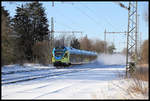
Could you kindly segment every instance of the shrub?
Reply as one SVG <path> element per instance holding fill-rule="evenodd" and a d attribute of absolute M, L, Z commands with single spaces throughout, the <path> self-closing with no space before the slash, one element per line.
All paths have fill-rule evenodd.
<path fill-rule="evenodd" d="M 49 42 L 47 41 L 41 41 L 43 42 L 38 42 L 34 45 L 32 49 L 33 53 L 33 58 L 34 56 L 33 60 L 34 62 L 38 62 L 45 65 L 50 63 L 50 57 L 51 59 L 50 54 L 51 52 L 50 51 Z"/>
<path fill-rule="evenodd" d="M 142 60 L 141 58 L 143 64 L 144 63 L 148 63 L 148 59 L 149 53 L 148 54 L 149 50 L 149 46 L 148 48 L 149 43 L 148 40 L 145 40 L 142 46 L 142 50 L 141 54 Z"/>

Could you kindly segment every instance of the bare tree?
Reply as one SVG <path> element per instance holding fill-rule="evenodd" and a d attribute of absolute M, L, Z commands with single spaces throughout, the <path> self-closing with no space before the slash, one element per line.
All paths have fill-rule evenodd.
<path fill-rule="evenodd" d="M 90 50 L 88 51 L 92 50 L 92 41 L 89 39 L 88 39 L 87 35 L 81 39 L 80 40 L 80 49 L 86 50 Z"/>
<path fill-rule="evenodd" d="M 149 44 L 148 40 L 146 40 L 143 42 L 142 49 L 142 54 L 141 52 L 142 58 L 142 62 L 144 63 L 148 63 L 149 61 L 148 62 L 149 50 Z"/>
<path fill-rule="evenodd" d="M 121 53 L 126 55 L 127 51 L 127 50 L 128 49 L 124 48 Z"/>
<path fill-rule="evenodd" d="M 104 52 L 104 48 L 105 42 L 100 40 L 96 40 L 95 44 L 94 42 L 93 45 L 93 50 L 99 53 L 103 53 Z"/>

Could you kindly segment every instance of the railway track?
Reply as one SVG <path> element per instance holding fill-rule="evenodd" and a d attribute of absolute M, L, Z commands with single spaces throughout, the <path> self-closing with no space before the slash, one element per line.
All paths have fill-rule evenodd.
<path fill-rule="evenodd" d="M 20 77 L 16 77 L 12 78 L 2 79 L 1 83 L 3 84 L 1 85 L 8 84 L 9 84 L 21 82 L 33 80 L 43 78 L 49 77 L 50 78 L 56 76 L 62 75 L 70 73 L 78 72 L 90 70 L 88 69 L 75 69 L 71 70 L 69 69 L 66 71 L 58 71 L 54 72 L 50 71 L 50 70 L 49 68 L 49 73 L 44 73 L 33 75 L 29 75 Z M 29 73 L 32 71 L 26 71 L 24 72 L 29 72 Z M 37 71 L 33 70 L 36 72 L 38 71 L 39 72 L 41 71 L 37 70 Z M 19 73 L 23 73 L 23 71 L 21 72 L 17 72 Z"/>
<path fill-rule="evenodd" d="M 43 69 L 36 69 L 26 70 L 22 70 L 14 71 L 2 72 L 2 75 L 5 75 L 17 73 L 22 73 L 25 72 L 23 73 L 27 72 L 31 72 L 44 70 L 49 70 L 49 68 L 43 68 L 45 69 L 41 68 Z"/>

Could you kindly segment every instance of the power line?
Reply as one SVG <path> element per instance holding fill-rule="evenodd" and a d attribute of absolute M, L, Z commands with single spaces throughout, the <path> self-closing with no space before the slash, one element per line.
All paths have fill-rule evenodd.
<path fill-rule="evenodd" d="M 74 6 L 73 7 L 78 10 L 82 13 L 82 14 L 86 16 L 92 21 L 98 25 L 100 25 L 98 21 L 97 23 L 96 19 L 95 21 L 94 18 L 93 18 L 86 13 L 78 7 Z M 74 5 L 74 3 L 71 4 Z"/>
<path fill-rule="evenodd" d="M 60 12 L 62 10 L 56 10 L 55 8 L 55 12 L 56 11 L 58 15 L 62 16 L 66 19 L 70 21 L 69 22 L 73 25 L 81 25 L 79 24 L 78 23 L 73 21 L 70 17 L 67 16 L 69 15 L 65 16 L 64 13 Z M 66 25 L 65 23 L 64 25 Z M 68 26 L 68 25 L 67 24 L 67 26 Z M 72 28 L 71 27 L 71 29 L 72 29 Z"/>
<path fill-rule="evenodd" d="M 73 30 L 74 29 L 65 23 L 59 22 L 57 21 L 56 24 L 58 22 L 58 24 L 62 25 L 69 29 Z"/>
<path fill-rule="evenodd" d="M 65 23 L 65 24 L 61 22 L 61 24 L 65 26 L 70 29 L 74 29 L 68 25 Z M 64 18 L 66 18 L 63 14 L 59 14 L 61 13 L 56 10 L 58 15 L 60 16 L 64 16 Z M 60 23 L 60 22 L 59 21 L 59 23 Z M 73 23 L 72 22 L 72 24 L 73 24 Z"/>
<path fill-rule="evenodd" d="M 81 4 L 85 7 L 95 15 L 97 15 L 94 10 L 93 10 L 86 5 Z M 107 19 L 109 18 L 107 16 L 103 17 L 106 18 L 106 17 L 108 18 L 104 20 L 108 23 L 109 23 L 109 26 L 110 24 L 113 28 L 115 27 L 111 24 L 113 23 L 110 23 Z"/>

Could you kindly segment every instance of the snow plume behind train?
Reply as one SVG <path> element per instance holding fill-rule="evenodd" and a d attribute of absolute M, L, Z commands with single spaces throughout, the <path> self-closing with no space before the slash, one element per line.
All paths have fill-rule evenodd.
<path fill-rule="evenodd" d="M 100 64 L 109 65 L 121 65 L 119 64 L 124 65 L 126 64 L 126 56 L 122 54 L 99 54 L 97 60 Z"/>

